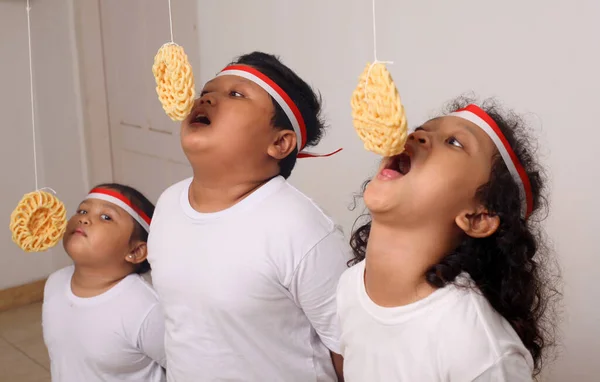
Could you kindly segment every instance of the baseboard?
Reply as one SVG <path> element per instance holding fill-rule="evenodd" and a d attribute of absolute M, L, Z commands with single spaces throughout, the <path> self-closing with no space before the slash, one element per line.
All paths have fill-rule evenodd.
<path fill-rule="evenodd" d="M 46 279 L 45 279 L 19 286 L 6 289 L 0 291 L 0 312 L 39 302 L 43 301 L 43 295 Z"/>

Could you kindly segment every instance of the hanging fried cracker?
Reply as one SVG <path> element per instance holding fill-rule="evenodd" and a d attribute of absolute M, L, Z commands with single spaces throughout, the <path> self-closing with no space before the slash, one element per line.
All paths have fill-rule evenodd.
<path fill-rule="evenodd" d="M 33 74 L 33 66 L 31 44 L 30 2 L 27 0 L 26 4 L 29 48 L 29 62 L 32 132 L 35 185 L 37 191 L 25 194 L 11 215 L 9 227 L 12 233 L 12 240 L 26 252 L 39 252 L 44 251 L 54 246 L 61 240 L 67 225 L 65 206 L 56 196 L 38 188 L 37 153 L 35 141 L 36 137 Z"/>
<path fill-rule="evenodd" d="M 10 223 L 10 229 L 12 233 L 12 240 L 22 249 L 26 252 L 39 252 L 44 251 L 56 245 L 61 239 L 65 231 L 67 223 L 65 206 L 57 197 L 46 191 L 38 190 L 25 195 L 11 214 Z"/>
<path fill-rule="evenodd" d="M 155 57 L 152 69 L 156 82 L 156 91 L 163 108 L 168 116 L 175 121 L 182 121 L 188 116 L 193 106 L 195 94 L 194 87 L 194 79 L 192 68 L 182 47 L 174 43 L 167 43 L 160 48 Z"/>
<path fill-rule="evenodd" d="M 382 156 L 393 156 L 402 153 L 408 136 L 408 130 L 405 112 L 397 89 L 389 72 L 383 63 L 368 64 L 360 77 L 358 85 L 354 91 L 351 100 L 353 124 L 366 149 Z"/>

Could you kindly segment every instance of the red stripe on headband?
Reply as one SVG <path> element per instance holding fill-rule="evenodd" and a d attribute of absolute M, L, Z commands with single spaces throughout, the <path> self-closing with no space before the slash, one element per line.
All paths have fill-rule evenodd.
<path fill-rule="evenodd" d="M 312 158 L 329 157 L 343 150 L 343 148 L 340 148 L 332 152 L 325 154 L 316 154 L 308 152 L 300 152 L 297 157 L 300 158 Z"/>
<path fill-rule="evenodd" d="M 464 111 L 471 112 L 486 122 L 490 126 L 501 141 L 512 161 L 523 184 L 526 200 L 526 212 L 525 217 L 527 218 L 531 215 L 533 208 L 533 198 L 530 181 L 526 172 L 503 133 L 502 132 L 495 121 L 482 109 L 478 105 L 470 104 L 464 108 L 457 110 L 457 112 Z"/>
<path fill-rule="evenodd" d="M 288 106 L 292 111 L 298 122 L 301 134 L 301 140 L 300 150 L 304 149 L 306 142 L 306 126 L 303 118 L 297 106 L 294 102 L 284 90 L 276 83 L 267 76 L 262 73 L 254 68 L 249 66 L 243 65 L 231 65 L 223 69 L 223 71 L 228 70 L 235 70 L 244 71 L 252 74 L 259 78 L 270 86 L 281 96 Z"/>
<path fill-rule="evenodd" d="M 118 199 L 127 205 L 131 208 L 150 226 L 151 219 L 139 208 L 135 205 L 127 198 L 119 192 L 110 189 L 102 188 L 94 188 L 88 193 L 97 193 L 106 195 L 111 196 Z"/>

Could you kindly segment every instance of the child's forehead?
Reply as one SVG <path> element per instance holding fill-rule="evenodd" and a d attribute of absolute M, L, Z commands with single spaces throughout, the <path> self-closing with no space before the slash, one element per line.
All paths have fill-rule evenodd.
<path fill-rule="evenodd" d="M 245 78 L 236 75 L 230 74 L 219 76 L 206 82 L 204 86 L 205 88 L 210 85 L 229 84 L 240 84 L 258 86 L 251 81 Z"/>
<path fill-rule="evenodd" d="M 422 125 L 424 127 L 428 127 L 435 130 L 436 129 L 452 128 L 459 129 L 463 130 L 473 135 L 478 135 L 483 132 L 479 127 L 471 122 L 461 118 L 454 116 L 440 116 L 429 120 Z"/>
<path fill-rule="evenodd" d="M 488 147 L 495 152 L 495 147 L 491 138 L 485 131 L 471 121 L 455 116 L 441 116 L 432 119 L 424 123 L 421 127 L 428 131 L 452 134 L 459 134 L 463 137 L 467 137 L 477 142 L 479 147 L 482 145 Z"/>
<path fill-rule="evenodd" d="M 110 209 L 113 210 L 119 214 L 124 213 L 126 212 L 121 208 L 118 206 L 110 202 L 104 200 L 91 198 L 90 199 L 86 199 L 81 202 L 79 206 L 81 207 L 84 206 L 90 206 Z"/>

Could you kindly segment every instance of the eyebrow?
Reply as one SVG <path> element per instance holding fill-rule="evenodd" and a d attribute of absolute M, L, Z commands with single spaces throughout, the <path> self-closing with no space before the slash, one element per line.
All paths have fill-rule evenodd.
<path fill-rule="evenodd" d="M 463 128 L 461 130 L 469 137 L 464 138 L 467 139 L 471 142 L 467 142 L 466 152 L 472 152 L 479 151 L 481 146 L 481 145 L 477 136 L 475 132 L 476 127 L 470 126 L 467 124 L 462 123 L 459 125 Z"/>
<path fill-rule="evenodd" d="M 470 145 L 476 148 L 480 146 L 479 141 L 475 132 L 477 128 L 469 125 L 465 123 L 461 123 L 458 125 L 461 129 L 460 130 L 465 132 L 469 137 L 468 139 L 474 142 Z M 419 125 L 421 126 L 416 127 L 415 132 L 419 129 L 425 130 L 424 126 L 425 124 Z M 430 129 L 434 131 L 440 129 L 440 125 L 434 127 L 430 127 Z"/>
<path fill-rule="evenodd" d="M 108 203 L 107 203 L 103 205 L 103 207 L 112 211 L 117 215 L 120 216 L 122 215 L 120 211 L 112 205 Z"/>
<path fill-rule="evenodd" d="M 463 128 L 463 130 L 465 130 L 476 140 L 477 140 L 477 136 L 475 132 L 477 128 L 473 127 L 466 123 L 461 123 L 459 126 Z M 415 129 L 424 129 L 424 124 L 420 125 Z M 436 130 L 439 130 L 440 126 L 437 126 L 432 129 Z M 441 117 L 438 117 L 427 122 L 429 122 L 434 121 Z"/>
<path fill-rule="evenodd" d="M 476 139 L 477 139 L 475 132 L 476 127 L 475 129 L 474 127 L 467 124 L 461 124 L 462 127 L 466 130 Z"/>

